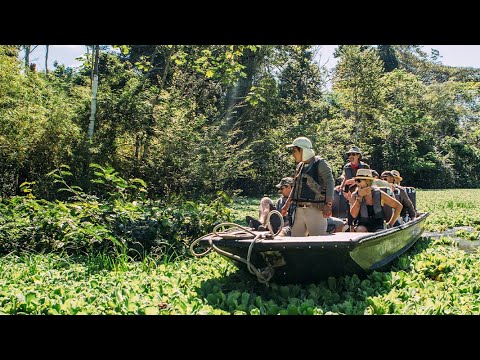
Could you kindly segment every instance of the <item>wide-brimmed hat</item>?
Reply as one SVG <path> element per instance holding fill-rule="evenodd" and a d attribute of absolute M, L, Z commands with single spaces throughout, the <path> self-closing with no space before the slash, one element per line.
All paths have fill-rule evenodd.
<path fill-rule="evenodd" d="M 400 175 L 399 171 L 395 170 L 391 170 L 390 173 L 391 171 L 392 176 L 400 181 L 404 180 L 403 179 Z"/>
<path fill-rule="evenodd" d="M 355 179 L 374 180 L 371 169 L 361 168 L 363 169 L 358 169 L 356 174 Z"/>
<path fill-rule="evenodd" d="M 291 143 L 293 144 L 286 145 L 287 148 L 294 147 L 299 147 L 303 149 L 308 149 L 312 150 L 312 144 L 310 140 L 308 138 L 304 137 L 298 137 Z"/>
<path fill-rule="evenodd" d="M 356 146 L 351 146 L 351 147 L 346 153 L 346 154 L 353 153 L 357 153 L 361 155 L 362 154 L 360 149 Z"/>
<path fill-rule="evenodd" d="M 285 177 L 281 179 L 280 183 L 279 183 L 275 186 L 278 188 L 280 188 L 284 186 L 293 186 L 294 182 L 293 178 L 291 177 Z"/>
<path fill-rule="evenodd" d="M 383 171 L 380 177 L 391 176 L 393 177 L 393 175 L 391 171 Z"/>

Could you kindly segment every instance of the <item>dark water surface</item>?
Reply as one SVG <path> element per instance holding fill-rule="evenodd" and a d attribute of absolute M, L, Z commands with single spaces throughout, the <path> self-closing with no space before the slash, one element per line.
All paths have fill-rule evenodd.
<path fill-rule="evenodd" d="M 428 237 L 437 239 L 443 237 L 447 237 L 453 240 L 453 246 L 467 252 L 474 252 L 480 250 L 480 240 L 470 240 L 455 236 L 455 233 L 459 230 L 465 230 L 469 232 L 474 232 L 475 228 L 468 226 L 464 226 L 460 227 L 456 227 L 447 230 L 443 232 L 424 232 L 421 237 Z"/>

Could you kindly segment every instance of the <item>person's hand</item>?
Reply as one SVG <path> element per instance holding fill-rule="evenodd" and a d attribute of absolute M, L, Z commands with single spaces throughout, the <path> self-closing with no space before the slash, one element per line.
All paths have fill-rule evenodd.
<path fill-rule="evenodd" d="M 287 209 L 286 205 L 285 205 L 281 208 L 280 213 L 281 213 L 283 217 L 285 217 L 288 211 L 288 207 Z"/>
<path fill-rule="evenodd" d="M 332 203 L 330 202 L 326 202 L 323 208 L 323 216 L 326 218 L 332 216 Z"/>
<path fill-rule="evenodd" d="M 335 190 L 339 192 L 341 189 L 341 185 L 337 185 L 336 187 L 335 185 Z"/>
<path fill-rule="evenodd" d="M 368 188 L 358 189 L 358 192 L 359 196 L 363 196 L 362 197 L 366 195 L 371 193 L 371 187 L 366 187 Z"/>
<path fill-rule="evenodd" d="M 352 196 L 353 194 L 349 192 L 343 192 L 343 196 L 344 196 L 346 200 L 350 202 L 352 200 Z"/>
<path fill-rule="evenodd" d="M 355 179 L 353 178 L 346 180 L 344 185 L 350 185 L 355 184 Z"/>

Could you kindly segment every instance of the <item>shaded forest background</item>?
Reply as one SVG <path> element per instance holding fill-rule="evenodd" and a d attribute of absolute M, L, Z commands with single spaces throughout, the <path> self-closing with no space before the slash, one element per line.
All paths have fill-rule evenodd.
<path fill-rule="evenodd" d="M 312 140 L 316 153 L 327 159 L 336 178 L 340 175 L 348 147 L 355 143 L 363 150 L 363 159 L 379 172 L 395 168 L 401 172 L 405 184 L 422 188 L 478 188 L 480 149 L 480 69 L 443 66 L 438 59 L 438 53 L 427 54 L 415 45 L 339 46 L 334 54 L 339 60 L 334 70 L 329 71 L 314 61 L 319 46 L 297 45 L 288 46 L 198 45 L 136 45 L 100 46 L 98 65 L 99 81 L 94 133 L 91 140 L 87 137 L 91 107 L 93 51 L 87 52 L 79 69 L 66 68 L 58 64 L 48 73 L 38 72 L 17 58 L 27 45 L 1 45 L 0 50 L 0 196 L 7 197 L 20 193 L 20 185 L 25 182 L 34 183 L 36 196 L 50 200 L 58 196 L 58 186 L 48 174 L 66 163 L 72 172 L 71 183 L 88 190 L 92 185 L 92 163 L 113 167 L 122 178 L 140 178 L 148 184 L 148 197 L 154 199 L 177 194 L 192 198 L 224 191 L 252 196 L 271 192 L 281 177 L 293 174 L 293 158 L 285 146 L 298 136 L 307 136 Z"/>

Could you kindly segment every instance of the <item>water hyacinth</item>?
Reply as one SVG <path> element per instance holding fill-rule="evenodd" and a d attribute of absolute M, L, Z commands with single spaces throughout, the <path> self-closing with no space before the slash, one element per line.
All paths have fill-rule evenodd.
<path fill-rule="evenodd" d="M 362 278 L 356 275 L 329 278 L 314 284 L 264 285 L 259 283 L 249 274 L 238 270 L 233 264 L 216 254 L 210 254 L 200 259 L 185 257 L 173 259 L 149 256 L 140 261 L 134 261 L 128 256 L 113 258 L 98 253 L 86 257 L 54 254 L 36 254 L 4 255 L 0 259 L 0 314 L 132 314 L 161 315 L 173 314 L 298 315 L 343 314 L 480 314 L 480 278 L 477 270 L 480 264 L 480 253 L 476 251 L 466 252 L 458 248 L 449 236 L 435 238 L 426 236 L 421 238 L 413 248 L 394 261 L 390 269 L 384 272 L 375 271 Z M 437 191 L 418 191 L 417 202 L 419 209 L 433 212 L 428 222 L 429 231 L 440 231 L 442 218 L 450 218 L 452 224 L 476 227 L 477 223 L 458 219 L 465 208 L 469 219 L 479 219 L 480 190 L 468 190 L 468 198 L 476 207 L 467 206 L 465 201 L 457 206 L 441 206 L 444 199 L 458 200 L 465 199 L 465 190 Z M 246 211 L 240 207 L 232 210 L 234 218 L 239 221 Z"/>

